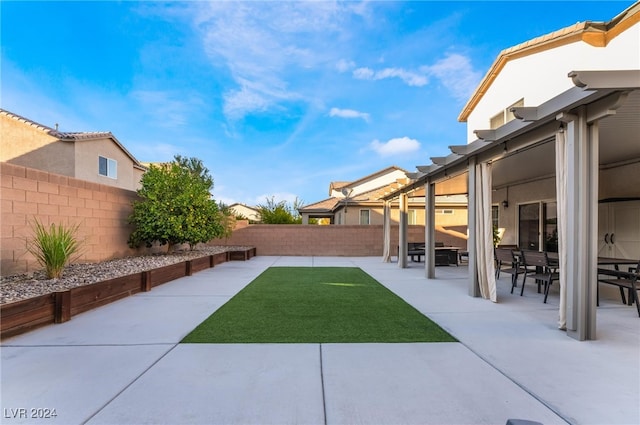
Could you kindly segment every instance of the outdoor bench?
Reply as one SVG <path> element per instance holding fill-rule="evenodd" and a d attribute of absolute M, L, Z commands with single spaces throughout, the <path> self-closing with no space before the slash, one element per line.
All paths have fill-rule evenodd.
<path fill-rule="evenodd" d="M 634 301 L 640 318 L 640 303 L 637 291 L 638 291 L 638 281 L 640 270 L 631 267 L 628 272 L 622 271 L 598 268 L 598 282 L 618 286 L 620 289 L 621 296 L 624 304 L 626 304 L 624 293 L 624 289 L 627 289 L 629 298 L 628 302 L 629 306 Z M 599 277 L 603 275 L 608 277 L 603 278 Z"/>

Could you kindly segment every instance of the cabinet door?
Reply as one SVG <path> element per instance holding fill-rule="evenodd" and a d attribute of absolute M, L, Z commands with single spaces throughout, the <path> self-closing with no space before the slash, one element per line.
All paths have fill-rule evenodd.
<path fill-rule="evenodd" d="M 609 225 L 610 215 L 610 203 L 603 203 L 598 205 L 598 256 L 603 257 L 614 257 L 613 246 L 610 242 L 610 238 L 611 230 Z"/>
<path fill-rule="evenodd" d="M 611 241 L 614 251 L 614 256 L 621 258 L 640 259 L 640 201 L 635 201 L 631 202 L 624 202 L 616 203 L 610 211 L 612 217 L 610 219 L 612 233 L 611 236 Z"/>

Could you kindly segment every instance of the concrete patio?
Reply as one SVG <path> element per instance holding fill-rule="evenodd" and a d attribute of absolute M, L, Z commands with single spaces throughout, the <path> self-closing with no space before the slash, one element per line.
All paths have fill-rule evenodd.
<path fill-rule="evenodd" d="M 622 304 L 618 298 L 602 299 L 598 312 L 598 340 L 578 343 L 556 328 L 558 297 L 553 291 L 545 305 L 533 285 L 527 285 L 524 297 L 510 293 L 510 275 L 499 279 L 499 303 L 467 296 L 466 267 L 441 267 L 436 270 L 437 280 L 425 280 L 423 264 L 411 263 L 407 270 L 373 257 L 258 257 L 245 262 L 229 262 L 77 316 L 67 323 L 49 326 L 3 341 L 1 349 L 2 423 L 119 424 L 167 423 L 176 424 L 504 424 L 510 417 L 552 424 L 640 424 L 640 321 L 634 308 Z M 358 266 L 455 336 L 460 343 L 422 344 L 179 344 L 179 340 L 269 266 Z M 48 413 L 45 409 L 55 409 L 56 417 L 47 419 L 32 417 Z"/>

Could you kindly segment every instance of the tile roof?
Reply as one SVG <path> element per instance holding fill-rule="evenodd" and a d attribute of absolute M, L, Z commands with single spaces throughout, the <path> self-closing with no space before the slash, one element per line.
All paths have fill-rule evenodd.
<path fill-rule="evenodd" d="M 339 198 L 332 197 L 327 199 L 311 204 L 305 206 L 299 209 L 300 212 L 330 212 L 334 210 L 338 205 L 340 201 Z"/>

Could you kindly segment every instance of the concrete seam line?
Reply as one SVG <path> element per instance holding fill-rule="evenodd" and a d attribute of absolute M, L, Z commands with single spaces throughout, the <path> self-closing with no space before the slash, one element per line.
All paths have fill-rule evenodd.
<path fill-rule="evenodd" d="M 547 408 L 568 424 L 571 424 L 572 422 L 566 418 L 563 414 L 544 400 L 539 396 L 510 376 L 481 355 L 470 347 L 464 343 L 457 341 L 459 343 L 475 355 L 485 363 L 520 388 L 529 395 Z"/>
<path fill-rule="evenodd" d="M 321 386 L 322 394 L 323 413 L 324 417 L 324 425 L 327 425 L 327 413 L 326 404 L 325 387 L 324 380 L 323 361 L 323 357 L 322 344 L 319 344 L 319 349 L 320 371 Z"/>
<path fill-rule="evenodd" d="M 119 391 L 110 399 L 85 420 L 81 423 L 84 425 L 91 420 L 103 410 L 137 381 L 166 356 L 181 343 L 176 343 L 167 351 L 138 375 L 128 384 L 124 388 Z"/>

